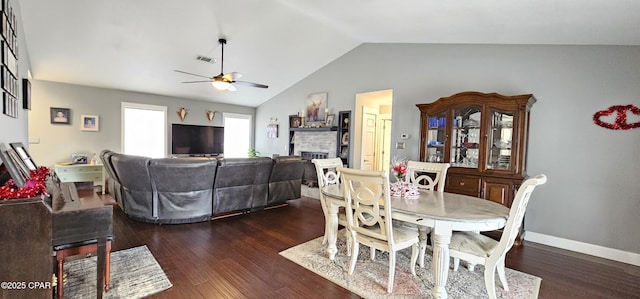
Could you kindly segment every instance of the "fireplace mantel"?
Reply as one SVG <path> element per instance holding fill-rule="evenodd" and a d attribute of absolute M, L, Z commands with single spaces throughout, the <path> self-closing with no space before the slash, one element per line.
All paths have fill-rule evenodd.
<path fill-rule="evenodd" d="M 308 128 L 291 128 L 290 131 L 329 131 L 337 131 L 337 127 L 335 126 L 331 127 L 326 127 Z"/>

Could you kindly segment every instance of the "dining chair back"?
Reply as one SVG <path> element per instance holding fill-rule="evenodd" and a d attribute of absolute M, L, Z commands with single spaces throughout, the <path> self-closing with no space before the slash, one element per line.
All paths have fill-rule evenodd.
<path fill-rule="evenodd" d="M 453 233 L 449 247 L 450 256 L 454 258 L 454 271 L 457 271 L 460 259 L 467 261 L 469 263 L 485 265 L 484 274 L 485 285 L 490 299 L 496 298 L 495 287 L 495 273 L 497 272 L 500 280 L 505 291 L 509 291 L 505 275 L 505 257 L 507 253 L 511 248 L 518 233 L 531 195 L 536 187 L 543 184 L 547 181 L 547 177 L 543 174 L 525 180 L 518 190 L 509 212 L 509 216 L 504 228 L 500 241 L 498 241 L 478 233 L 470 232 L 457 232 Z"/>
<path fill-rule="evenodd" d="M 440 192 L 444 192 L 444 190 L 447 172 L 450 166 L 450 163 L 438 163 L 414 161 L 407 161 L 407 170 L 406 181 L 412 183 L 422 190 L 431 190 Z"/>
<path fill-rule="evenodd" d="M 439 163 L 415 161 L 407 161 L 407 173 L 405 179 L 406 182 L 412 183 L 421 190 L 429 190 L 439 192 L 444 192 L 446 178 L 447 172 L 450 166 L 450 163 Z M 418 230 L 420 241 L 419 263 L 421 267 L 424 267 L 427 244 L 427 239 L 428 235 L 431 231 L 431 228 L 426 226 L 417 226 L 412 224 L 402 223 L 401 225 L 411 227 Z"/>
<path fill-rule="evenodd" d="M 396 252 L 412 246 L 411 266 L 411 273 L 415 276 L 415 265 L 418 255 L 418 235 L 416 231 L 400 227 L 394 227 L 391 214 L 391 205 L 389 175 L 387 171 L 379 171 L 361 170 L 338 167 L 337 171 L 341 172 L 344 196 L 346 203 L 346 210 L 348 226 L 352 239 L 351 259 L 349 269 L 349 275 L 353 274 L 358 257 L 359 247 L 361 243 L 371 248 L 373 253 L 375 249 L 389 252 L 389 272 L 387 290 L 389 294 L 393 291 L 396 257 Z"/>
<path fill-rule="evenodd" d="M 330 204 L 326 197 L 321 190 L 328 185 L 340 184 L 340 172 L 336 169 L 344 165 L 340 158 L 328 158 L 326 159 L 312 159 L 312 162 L 315 166 L 317 177 L 320 201 L 325 217 L 325 231 L 322 244 L 326 244 L 329 231 L 332 230 L 337 231 L 337 227 L 329 227 L 331 222 L 328 220 Z M 347 227 L 346 215 L 344 210 L 338 212 L 338 224 Z M 347 240 L 349 244 L 349 236 L 347 232 Z M 347 254 L 349 255 L 350 251 L 349 245 Z"/>

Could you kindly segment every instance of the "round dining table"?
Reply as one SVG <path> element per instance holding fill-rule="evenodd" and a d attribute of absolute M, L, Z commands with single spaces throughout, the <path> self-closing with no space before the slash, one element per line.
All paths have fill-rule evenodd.
<path fill-rule="evenodd" d="M 432 273 L 434 281 L 432 292 L 434 298 L 447 298 L 447 293 L 445 287 L 448 278 L 449 262 L 449 245 L 453 231 L 490 231 L 504 228 L 509 212 L 509 208 L 497 203 L 480 198 L 452 193 L 420 190 L 420 195 L 416 198 L 391 197 L 392 218 L 417 225 L 431 228 L 433 247 Z M 328 221 L 330 229 L 328 233 L 328 248 L 329 258 L 333 260 L 337 252 L 338 209 L 345 206 L 343 190 L 339 184 L 325 186 L 321 191 L 325 198 L 328 206 Z M 421 237 L 420 246 L 426 246 L 427 238 Z"/>

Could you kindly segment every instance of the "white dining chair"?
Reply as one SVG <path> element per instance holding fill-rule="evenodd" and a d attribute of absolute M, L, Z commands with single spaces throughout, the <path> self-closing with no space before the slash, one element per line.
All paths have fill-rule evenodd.
<path fill-rule="evenodd" d="M 444 190 L 447 172 L 450 166 L 450 163 L 438 163 L 414 161 L 407 161 L 407 172 L 405 180 L 412 183 L 422 190 L 430 190 L 440 192 L 444 192 Z"/>
<path fill-rule="evenodd" d="M 457 271 L 461 259 L 473 264 L 480 264 L 485 266 L 484 275 L 484 279 L 489 298 L 493 299 L 496 298 L 495 287 L 495 273 L 497 272 L 500 280 L 505 291 L 509 291 L 505 275 L 505 258 L 507 253 L 511 248 L 518 233 L 531 195 L 536 187 L 545 183 L 547 179 L 544 173 L 525 180 L 518 190 L 511 207 L 508 218 L 499 242 L 493 239 L 478 233 L 470 232 L 453 232 L 449 247 L 450 257 L 454 258 L 453 270 Z"/>
<path fill-rule="evenodd" d="M 339 167 L 337 171 L 341 172 L 346 208 L 348 227 L 352 237 L 352 250 L 349 268 L 349 275 L 354 274 L 360 244 L 369 246 L 374 253 L 376 249 L 389 252 L 389 269 L 387 291 L 389 293 L 393 292 L 396 260 L 396 252 L 412 246 L 412 251 L 410 267 L 412 275 L 416 276 L 415 265 L 418 255 L 418 232 L 402 227 L 394 227 L 391 214 L 391 205 L 389 179 L 389 174 L 385 171 L 375 171 L 351 169 Z"/>
<path fill-rule="evenodd" d="M 421 190 L 429 190 L 439 192 L 444 192 L 446 178 L 447 172 L 450 166 L 450 163 L 439 163 L 415 161 L 407 161 L 407 172 L 405 178 L 405 182 L 409 182 L 413 184 Z M 401 224 L 411 227 L 416 227 L 421 241 L 420 246 L 419 263 L 421 267 L 424 267 L 424 263 L 426 251 L 426 242 L 427 236 L 430 232 L 431 228 L 424 226 L 417 226 L 412 224 L 405 223 Z"/>
<path fill-rule="evenodd" d="M 340 172 L 335 169 L 344 165 L 340 158 L 328 158 L 326 159 L 312 159 L 312 162 L 315 166 L 317 176 L 320 200 L 325 218 L 325 229 L 322 244 L 326 244 L 329 230 L 331 230 L 329 218 L 329 206 L 330 204 L 325 195 L 323 194 L 322 189 L 326 186 L 340 183 Z M 347 222 L 345 210 L 341 208 L 338 212 L 338 224 L 346 228 L 347 228 Z M 346 231 L 347 247 L 347 254 L 349 257 L 351 250 L 350 245 L 350 234 Z"/>

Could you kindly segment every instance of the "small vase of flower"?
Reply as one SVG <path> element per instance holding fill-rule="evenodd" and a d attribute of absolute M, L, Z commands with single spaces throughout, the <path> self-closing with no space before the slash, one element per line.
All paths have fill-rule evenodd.
<path fill-rule="evenodd" d="M 395 159 L 394 157 L 394 159 L 391 166 L 392 166 L 392 170 L 393 174 L 396 179 L 397 182 L 403 182 L 406 175 L 407 169 L 407 164 L 406 160 L 402 159 Z"/>

